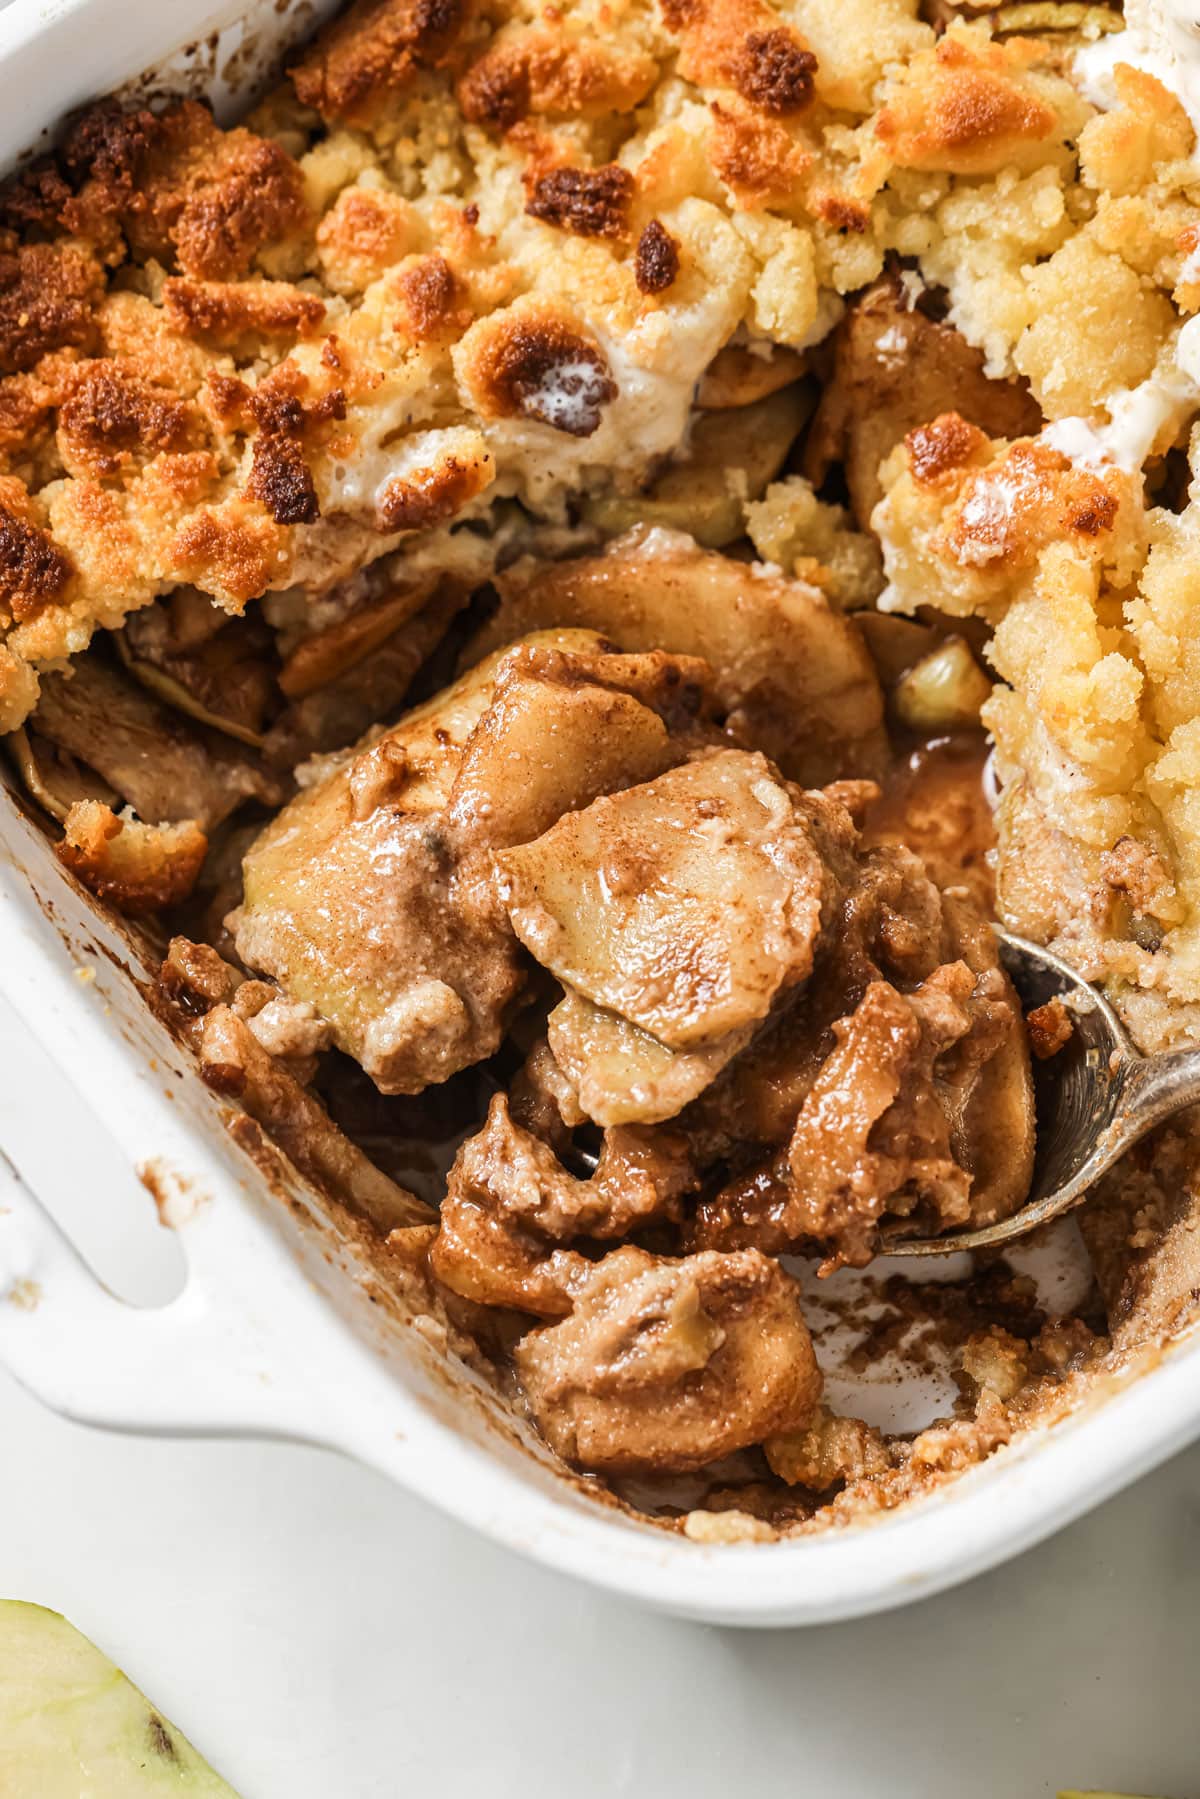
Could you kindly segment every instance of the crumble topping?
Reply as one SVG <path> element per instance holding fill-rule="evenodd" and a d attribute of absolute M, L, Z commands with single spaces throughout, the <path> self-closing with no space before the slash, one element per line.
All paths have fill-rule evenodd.
<path fill-rule="evenodd" d="M 16 526 L 46 533 L 10 557 L 3 721 L 11 728 L 28 712 L 36 672 L 184 582 L 231 611 L 299 583 L 319 592 L 414 534 L 495 509 L 511 494 L 560 519 L 572 492 L 634 491 L 687 440 L 696 382 L 737 331 L 802 351 L 836 322 L 836 301 L 876 277 L 888 253 L 915 256 L 993 376 L 1026 373 L 1044 402 L 1058 287 L 1103 292 L 1106 319 L 1123 304 L 1119 362 L 1103 347 L 1073 379 L 1090 395 L 1136 384 L 1170 336 L 1178 238 L 1194 222 L 1179 187 L 1160 181 L 1163 261 L 1108 221 L 1106 206 L 1158 204 L 1116 182 L 1109 115 L 1091 116 L 1050 40 L 990 39 L 985 26 L 956 21 L 939 39 L 904 0 L 861 0 L 833 31 L 816 7 L 626 0 L 601 28 L 590 3 L 552 18 L 529 6 L 375 0 L 345 14 L 292 64 L 288 85 L 243 126 L 222 132 L 196 101 L 128 113 L 102 103 L 74 123 L 54 157 L 9 182 L 0 270 L 0 366 L 20 384 L 3 397 L 22 423 L 7 460 Z M 1067 219 L 1099 185 L 1102 208 L 1072 233 Z M 1180 138 L 1164 96 L 1153 129 Z M 1072 302 L 1070 327 L 1077 358 L 1084 324 Z M 1103 254 L 1103 279 L 1083 279 Z"/>

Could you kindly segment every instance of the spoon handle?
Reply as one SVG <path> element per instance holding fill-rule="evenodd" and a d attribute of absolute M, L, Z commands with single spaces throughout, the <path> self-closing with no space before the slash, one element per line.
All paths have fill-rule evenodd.
<path fill-rule="evenodd" d="M 1112 1132 L 1123 1150 L 1155 1126 L 1192 1104 L 1200 1103 L 1200 1050 L 1191 1049 L 1131 1060 L 1126 1066 Z"/>

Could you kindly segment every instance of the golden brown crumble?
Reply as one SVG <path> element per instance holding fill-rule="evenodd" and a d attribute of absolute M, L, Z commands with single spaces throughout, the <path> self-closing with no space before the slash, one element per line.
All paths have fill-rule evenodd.
<path fill-rule="evenodd" d="M 1046 1060 L 1057 1054 L 1070 1040 L 1074 1031 L 1074 1024 L 1061 999 L 1055 998 L 1029 1012 L 1025 1017 L 1032 1054 L 1040 1060 Z"/>
<path fill-rule="evenodd" d="M 193 820 L 170 826 L 149 826 L 138 820 L 120 818 L 99 802 L 81 801 L 71 808 L 65 823 L 65 836 L 55 849 L 61 863 L 100 898 L 112 902 L 120 911 L 134 916 L 160 911 L 185 901 L 194 886 L 207 850 L 207 839 Z"/>
<path fill-rule="evenodd" d="M 60 596 L 71 578 L 71 563 L 44 528 L 35 522 L 38 507 L 20 482 L 11 477 L 0 477 L 0 599 L 15 621 L 24 622 Z"/>
<path fill-rule="evenodd" d="M 902 243 L 909 202 L 888 171 L 897 160 L 936 168 L 923 204 L 932 266 L 974 231 L 933 148 L 913 152 L 905 131 L 992 157 L 1014 128 L 1042 186 L 1027 201 L 1046 226 L 1026 222 L 1018 196 L 991 211 L 1020 267 L 1063 234 L 1049 219 L 1072 174 L 1065 146 L 1085 124 L 1088 109 L 1037 46 L 957 25 L 938 42 L 899 0 L 858 0 L 841 31 L 759 0 L 623 1 L 619 29 L 595 31 L 592 3 L 558 14 L 426 0 L 370 0 L 354 7 L 301 53 L 290 74 L 296 97 L 329 123 L 322 133 L 303 110 L 223 132 L 197 102 L 127 111 L 102 103 L 73 124 L 56 156 L 8 184 L 3 203 L 11 232 L 0 277 L 0 337 L 10 374 L 0 391 L 13 472 L 55 496 L 48 527 L 74 568 L 63 609 L 8 637 L 6 722 L 15 723 L 38 665 L 74 652 L 89 631 L 190 580 L 228 606 L 305 581 L 326 585 L 424 524 L 425 508 L 381 505 L 372 471 L 381 441 L 410 444 L 405 478 L 415 491 L 456 491 L 463 509 L 513 490 L 540 509 L 616 466 L 600 412 L 611 404 L 613 438 L 639 447 L 621 483 L 644 481 L 683 436 L 689 391 L 739 325 L 757 339 L 803 348 L 832 296 L 860 289 Z M 334 338 L 346 366 L 346 428 L 310 448 L 247 410 L 214 409 L 210 461 L 160 469 L 151 456 L 90 490 L 97 471 L 63 466 L 56 446 L 36 441 L 63 401 L 54 356 L 129 362 L 139 378 L 203 397 L 280 364 L 308 376 Z M 590 348 L 582 358 L 598 370 L 578 408 L 542 402 L 549 350 L 518 343 L 492 381 L 453 349 L 472 321 L 497 321 L 517 299 Z M 482 427 L 482 441 L 467 459 L 444 432 Z M 598 440 L 561 463 L 554 434 Z M 439 468 L 449 458 L 488 473 L 477 486 Z M 1089 178 L 1103 179 L 1105 140 L 1093 132 Z M 615 375 L 610 345 L 629 343 L 634 370 Z M 976 329 L 994 363 L 1000 319 Z M 1044 139 L 1031 133 L 1045 112 L 1054 127 Z M 981 85 L 1005 105 L 976 105 Z M 1173 244 L 1189 224 L 1176 210 Z"/>
<path fill-rule="evenodd" d="M 95 308 L 103 290 L 103 273 L 96 261 L 77 248 L 34 243 L 0 249 L 0 368 L 6 375 L 33 368 L 45 354 L 60 349 L 88 347 L 96 340 Z"/>
<path fill-rule="evenodd" d="M 163 306 L 173 327 L 184 334 L 205 338 L 222 345 L 236 344 L 247 332 L 268 335 L 302 336 L 314 331 L 323 322 L 327 309 L 324 299 L 288 284 L 277 282 L 240 283 L 200 282 L 177 277 L 168 279 L 163 286 Z"/>
<path fill-rule="evenodd" d="M 383 105 L 397 97 L 422 69 L 444 67 L 472 9 L 467 0 L 358 0 L 293 64 L 291 75 L 298 97 L 325 117 L 365 125 Z"/>

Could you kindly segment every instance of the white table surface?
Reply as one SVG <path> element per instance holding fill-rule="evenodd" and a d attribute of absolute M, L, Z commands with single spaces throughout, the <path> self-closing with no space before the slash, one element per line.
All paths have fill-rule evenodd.
<path fill-rule="evenodd" d="M 94 1434 L 47 1414 L 0 1373 L 0 1594 L 56 1607 L 108 1650 L 248 1799 L 387 1799 L 430 1792 L 442 1799 L 642 1796 L 665 1799 L 1031 1799 L 1069 1784 L 1200 1799 L 1200 1448 L 1185 1454 L 1040 1549 L 955 1593 L 873 1620 L 803 1632 L 747 1633 L 677 1623 L 639 1612 L 502 1553 L 361 1468 L 315 1451 L 285 1446 L 159 1441 Z M 0 1141 L 131 1293 L 149 1296 L 156 1230 L 94 1123 L 80 1118 L 23 1031 L 0 1005 Z"/>

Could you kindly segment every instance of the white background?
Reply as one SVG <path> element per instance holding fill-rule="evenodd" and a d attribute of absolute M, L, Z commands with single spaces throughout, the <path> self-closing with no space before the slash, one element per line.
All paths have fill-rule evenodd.
<path fill-rule="evenodd" d="M 304 1448 L 104 1437 L 49 1416 L 0 1373 L 0 1594 L 56 1607 L 116 1658 L 247 1799 L 387 1799 L 430 1792 L 440 1799 L 604 1799 L 627 1794 L 659 1799 L 1032 1799 L 1068 1785 L 1200 1799 L 1200 1449 L 1191 1451 L 1040 1549 L 955 1593 L 879 1619 L 803 1632 L 749 1633 L 678 1624 L 614 1602 L 498 1551 L 361 1468 Z M 74 1218 L 103 1272 L 114 1273 L 112 1241 L 136 1252 L 158 1233 L 93 1121 L 81 1116 L 16 1022 L 0 1007 L 0 1140 L 59 1212 Z"/>

